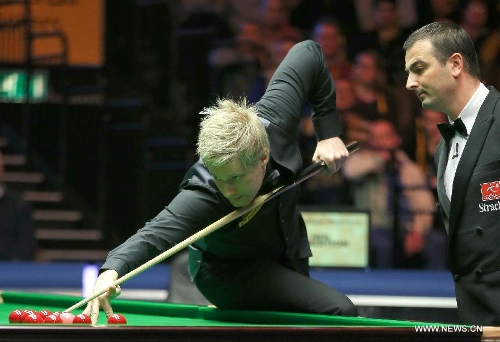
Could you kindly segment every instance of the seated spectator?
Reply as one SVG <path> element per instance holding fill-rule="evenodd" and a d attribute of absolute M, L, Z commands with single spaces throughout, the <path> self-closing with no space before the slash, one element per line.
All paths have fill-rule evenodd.
<path fill-rule="evenodd" d="M 412 260 L 416 255 L 420 255 L 424 261 L 423 267 L 434 269 L 444 269 L 446 265 L 446 237 L 443 231 L 433 230 L 433 220 L 436 201 L 428 187 L 426 178 L 417 165 L 400 149 L 401 138 L 394 128 L 393 124 L 386 120 L 377 120 L 370 124 L 370 137 L 367 146 L 350 156 L 341 170 L 350 183 L 354 204 L 358 209 L 369 210 L 371 215 L 371 266 L 378 268 L 386 268 L 407 266 L 406 260 Z M 394 241 L 396 234 L 399 238 Z"/>
<path fill-rule="evenodd" d="M 31 205 L 22 199 L 21 195 L 10 189 L 2 182 L 4 171 L 3 157 L 0 151 L 0 234 L 3 238 L 0 238 L 0 260 L 5 261 L 27 261 L 35 259 L 36 245 L 35 230 L 32 215 Z"/>
<path fill-rule="evenodd" d="M 260 8 L 260 15 L 261 21 L 258 23 L 262 33 L 262 36 L 265 38 L 264 43 L 270 51 L 275 47 L 277 42 L 282 40 L 285 38 L 289 38 L 299 42 L 304 39 L 304 34 L 290 23 L 290 9 L 286 0 L 262 0 Z"/>
<path fill-rule="evenodd" d="M 360 1 L 346 0 L 323 1 L 297 0 L 299 1 L 293 0 L 289 2 L 290 4 L 290 20 L 293 25 L 300 28 L 305 32 L 311 32 L 318 19 L 322 17 L 331 17 L 338 21 L 344 29 L 347 34 L 358 32 L 360 31 L 357 12 L 357 3 Z"/>
<path fill-rule="evenodd" d="M 324 53 L 329 69 L 335 81 L 342 79 L 349 78 L 351 67 L 351 62 L 348 60 L 347 41 L 342 29 L 338 22 L 332 18 L 323 18 L 318 20 L 314 27 L 312 35 L 312 39 L 320 44 Z"/>
<path fill-rule="evenodd" d="M 356 101 L 347 114 L 344 117 L 350 130 L 359 131 L 359 136 L 366 134 L 372 122 L 381 119 L 386 119 L 392 122 L 398 129 L 398 131 L 403 131 L 404 127 L 400 127 L 399 123 L 402 118 L 400 111 L 400 105 L 397 98 L 394 94 L 392 89 L 387 86 L 386 77 L 383 60 L 381 56 L 377 51 L 372 50 L 359 53 L 356 57 L 352 68 L 351 77 L 351 85 Z M 366 142 L 363 140 L 359 140 L 361 144 Z M 358 135 L 355 131 L 349 133 Z"/>
<path fill-rule="evenodd" d="M 391 121 L 399 132 L 405 132 L 402 143 L 404 150 L 408 153 L 414 149 L 414 121 L 421 104 L 415 100 L 415 96 L 408 92 L 405 87 L 391 86 L 387 83 L 387 76 L 384 64 L 384 60 L 379 52 L 375 50 L 369 50 L 358 53 L 355 58 L 351 72 L 351 84 L 356 100 L 350 110 L 345 112 L 343 116 L 348 128 L 346 134 L 351 134 L 352 137 L 357 136 L 352 140 L 357 140 L 363 144 L 371 122 L 380 119 L 385 119 Z"/>
<path fill-rule="evenodd" d="M 423 0 L 394 0 L 398 12 L 397 15 L 400 20 L 401 26 L 405 28 L 410 28 L 415 27 L 418 21 L 417 2 L 421 1 Z M 375 20 L 372 9 L 374 3 L 378 0 L 354 0 L 357 16 L 359 19 L 361 31 L 367 32 L 373 30 L 375 26 Z"/>

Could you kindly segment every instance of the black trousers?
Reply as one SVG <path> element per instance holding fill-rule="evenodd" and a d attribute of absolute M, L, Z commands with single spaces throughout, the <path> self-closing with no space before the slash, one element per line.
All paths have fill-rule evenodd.
<path fill-rule="evenodd" d="M 194 280 L 199 289 L 208 300 L 220 309 L 230 309 L 276 311 L 296 312 L 352 316 L 357 316 L 357 309 L 346 295 L 318 281 L 298 272 L 283 264 L 265 259 L 252 261 L 229 261 L 225 260 L 209 261 L 204 260 Z"/>

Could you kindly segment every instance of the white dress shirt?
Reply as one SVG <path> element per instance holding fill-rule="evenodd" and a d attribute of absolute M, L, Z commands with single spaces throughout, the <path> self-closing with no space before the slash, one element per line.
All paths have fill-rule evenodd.
<path fill-rule="evenodd" d="M 458 164 L 461 158 L 462 153 L 465 147 L 468 137 L 463 137 L 455 131 L 455 135 L 450 142 L 450 149 L 448 157 L 448 161 L 444 175 L 444 182 L 447 196 L 451 200 L 453 188 L 453 183 L 457 169 Z M 467 133 L 470 134 L 479 110 L 489 92 L 488 88 L 482 83 L 481 83 L 476 91 L 459 115 L 467 129 Z M 454 122 L 449 119 L 450 123 Z"/>

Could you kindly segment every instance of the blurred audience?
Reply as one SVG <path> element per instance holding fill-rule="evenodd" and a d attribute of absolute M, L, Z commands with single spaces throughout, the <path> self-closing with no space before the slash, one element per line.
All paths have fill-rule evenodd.
<path fill-rule="evenodd" d="M 249 93 L 256 78 L 261 74 L 263 70 L 268 70 L 272 64 L 272 57 L 266 46 L 261 32 L 257 22 L 244 22 L 240 26 L 236 36 L 229 45 L 216 48 L 209 52 L 208 62 L 211 72 L 211 98 L 224 97 L 231 97 L 236 99 L 245 96 Z"/>
<path fill-rule="evenodd" d="M 397 11 L 397 17 L 398 17 L 402 27 L 407 28 L 412 28 L 418 23 L 417 2 L 421 0 L 396 0 L 391 2 L 393 2 Z M 374 30 L 377 27 L 376 20 L 373 15 L 373 5 L 376 4 L 377 0 L 354 0 L 356 10 L 360 23 L 361 31 L 366 32 Z"/>
<path fill-rule="evenodd" d="M 34 223 L 32 217 L 32 210 L 30 204 L 22 199 L 21 195 L 9 188 L 2 182 L 5 172 L 2 153 L 0 151 L 0 233 L 2 237 L 0 240 L 0 261 L 30 261 L 34 259 L 37 245 L 36 243 Z"/>
<path fill-rule="evenodd" d="M 375 50 L 379 52 L 383 59 L 387 81 L 389 85 L 404 87 L 406 80 L 406 73 L 404 69 L 404 53 L 402 46 L 408 36 L 410 31 L 402 26 L 398 15 L 397 0 L 374 0 L 371 8 L 373 20 L 373 29 L 369 31 L 354 35 L 350 41 L 350 55 L 355 56 L 361 52 L 369 50 Z"/>
<path fill-rule="evenodd" d="M 181 20 L 192 13 L 201 11 L 210 12 L 219 17 L 224 18 L 229 27 L 235 32 L 237 32 L 241 24 L 248 21 L 258 21 L 260 16 L 259 9 L 262 0 L 247 0 L 243 1 L 239 0 L 180 0 L 178 3 L 181 10 L 179 14 Z"/>
<path fill-rule="evenodd" d="M 392 123 L 386 120 L 376 120 L 370 124 L 369 142 L 367 146 L 349 157 L 342 168 L 342 172 L 351 183 L 352 196 L 356 207 L 363 210 L 369 210 L 371 215 L 371 263 L 373 267 L 379 268 L 402 267 L 407 266 L 418 254 L 423 260 L 422 267 L 433 269 L 446 269 L 446 237 L 443 232 L 433 229 L 433 220 L 436 201 L 428 187 L 426 178 L 415 162 L 410 159 L 400 148 L 401 144 L 401 138 Z M 393 241 L 397 231 L 398 241 Z M 401 264 L 395 263 L 397 259 Z M 393 250 L 396 245 L 398 250 Z"/>
<path fill-rule="evenodd" d="M 493 30 L 491 35 L 484 42 L 479 52 L 480 63 L 482 64 L 481 71 L 481 77 L 484 83 L 489 86 L 493 86 L 498 89 L 500 86 L 500 27 Z"/>
<path fill-rule="evenodd" d="M 269 59 L 267 64 L 260 68 L 251 86 L 247 99 L 251 103 L 257 103 L 263 95 L 268 85 L 270 80 L 279 64 L 285 57 L 288 52 L 298 41 L 291 37 L 285 37 L 275 42 L 275 45 L 271 47 L 271 50 L 268 50 L 268 55 Z"/>
<path fill-rule="evenodd" d="M 422 26 L 428 23 L 435 22 L 453 22 L 458 24 L 460 20 L 460 0 L 417 0 L 417 11 L 419 15 L 420 22 L 419 22 L 418 26 Z"/>
<path fill-rule="evenodd" d="M 349 79 L 341 79 L 335 82 L 337 89 L 337 108 L 339 111 L 342 121 L 344 129 L 343 138 L 348 142 L 353 141 L 357 141 L 363 144 L 369 139 L 369 129 L 370 121 L 361 119 L 361 117 L 356 111 L 356 107 L 359 101 L 354 93 L 351 80 Z"/>
<path fill-rule="evenodd" d="M 500 31 L 492 29 L 489 25 L 489 5 L 487 0 L 467 0 L 463 8 L 461 20 L 459 24 L 469 35 L 473 41 L 477 52 L 481 70 L 481 77 L 483 82 L 487 85 L 499 86 L 498 81 L 500 46 Z"/>
<path fill-rule="evenodd" d="M 286 38 L 295 40 L 296 41 L 300 41 L 305 38 L 303 33 L 297 28 L 292 25 L 290 21 L 290 8 L 286 0 L 262 0 L 260 7 L 260 20 L 259 24 L 263 37 L 265 37 L 264 43 L 270 51 L 275 47 L 277 42 L 281 41 Z"/>
<path fill-rule="evenodd" d="M 228 46 L 215 48 L 210 52 L 208 60 L 212 75 L 211 89 L 212 98 L 223 96 L 237 98 L 249 95 L 249 102 L 255 102 L 259 100 L 277 66 L 292 46 L 305 38 L 301 31 L 290 24 L 288 1 L 283 0 L 261 0 L 258 7 L 259 21 L 244 21 L 240 23 L 237 33 L 232 43 Z"/>
<path fill-rule="evenodd" d="M 392 122 L 396 128 L 398 132 L 405 132 L 402 143 L 405 150 L 407 152 L 413 149 L 412 144 L 414 141 L 414 121 L 420 105 L 410 93 L 403 86 L 390 86 L 387 82 L 387 74 L 384 67 L 384 61 L 380 53 L 376 50 L 370 50 L 359 53 L 355 58 L 351 74 L 351 83 L 356 102 L 344 116 L 348 129 L 352 131 L 345 133 L 353 133 L 357 136 L 365 136 L 369 128 L 370 122 L 380 119 L 386 119 Z M 363 143 L 364 139 L 359 141 Z"/>
<path fill-rule="evenodd" d="M 437 127 L 437 125 L 444 122 L 448 122 L 447 116 L 442 112 L 421 108 L 420 114 L 417 118 L 416 123 L 416 133 L 415 156 L 416 162 L 426 177 L 428 185 L 434 196 L 437 200 L 437 171 L 434 158 L 435 154 L 435 149 L 441 138 L 441 135 Z M 438 210 L 434 214 L 434 221 L 433 225 L 434 229 L 439 230 L 445 234 L 444 223 Z"/>
<path fill-rule="evenodd" d="M 383 60 L 379 52 L 372 50 L 359 53 L 356 57 L 352 68 L 351 79 L 351 85 L 355 100 L 349 111 L 345 113 L 343 117 L 350 132 L 345 133 L 360 137 L 365 136 L 372 122 L 381 119 L 386 119 L 390 121 L 398 128 L 400 111 L 398 101 L 391 88 L 387 86 L 385 69 Z M 363 145 L 366 141 L 359 138 L 360 143 Z"/>
<path fill-rule="evenodd" d="M 420 116 L 417 119 L 417 131 L 416 135 L 417 137 L 415 157 L 417 163 L 420 168 L 425 174 L 431 189 L 436 190 L 437 176 L 434 157 L 436 147 L 440 140 L 441 135 L 437 127 L 438 123 L 448 122 L 447 118 L 445 114 L 441 112 L 422 108 Z"/>
<path fill-rule="evenodd" d="M 461 19 L 459 24 L 469 35 L 474 43 L 476 50 L 479 51 L 481 44 L 490 32 L 490 28 L 488 26 L 488 5 L 486 0 L 468 0 L 464 5 L 462 12 Z"/>
<path fill-rule="evenodd" d="M 324 53 L 328 67 L 335 81 L 336 80 L 350 78 L 351 64 L 348 58 L 347 43 L 346 37 L 338 21 L 328 16 L 317 21 L 312 32 L 312 39 L 320 44 Z"/>

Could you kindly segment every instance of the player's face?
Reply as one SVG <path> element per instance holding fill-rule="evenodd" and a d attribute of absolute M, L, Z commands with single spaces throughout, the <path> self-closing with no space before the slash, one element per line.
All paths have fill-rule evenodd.
<path fill-rule="evenodd" d="M 423 108 L 441 111 L 445 113 L 452 107 L 454 100 L 454 87 L 455 83 L 454 76 L 454 66 L 450 59 L 442 66 L 434 56 L 432 44 L 426 40 L 424 41 L 418 41 L 406 51 L 405 62 L 405 67 L 408 73 L 408 77 L 406 87 L 409 90 L 413 90 L 422 103 Z"/>
<path fill-rule="evenodd" d="M 267 157 L 262 157 L 257 164 L 257 165 L 246 168 L 245 169 L 239 160 L 235 160 L 228 164 L 221 167 L 207 167 L 213 176 L 219 190 L 230 202 L 235 207 L 241 207 L 250 203 L 256 196 L 262 184 L 264 178 L 267 159 Z"/>

